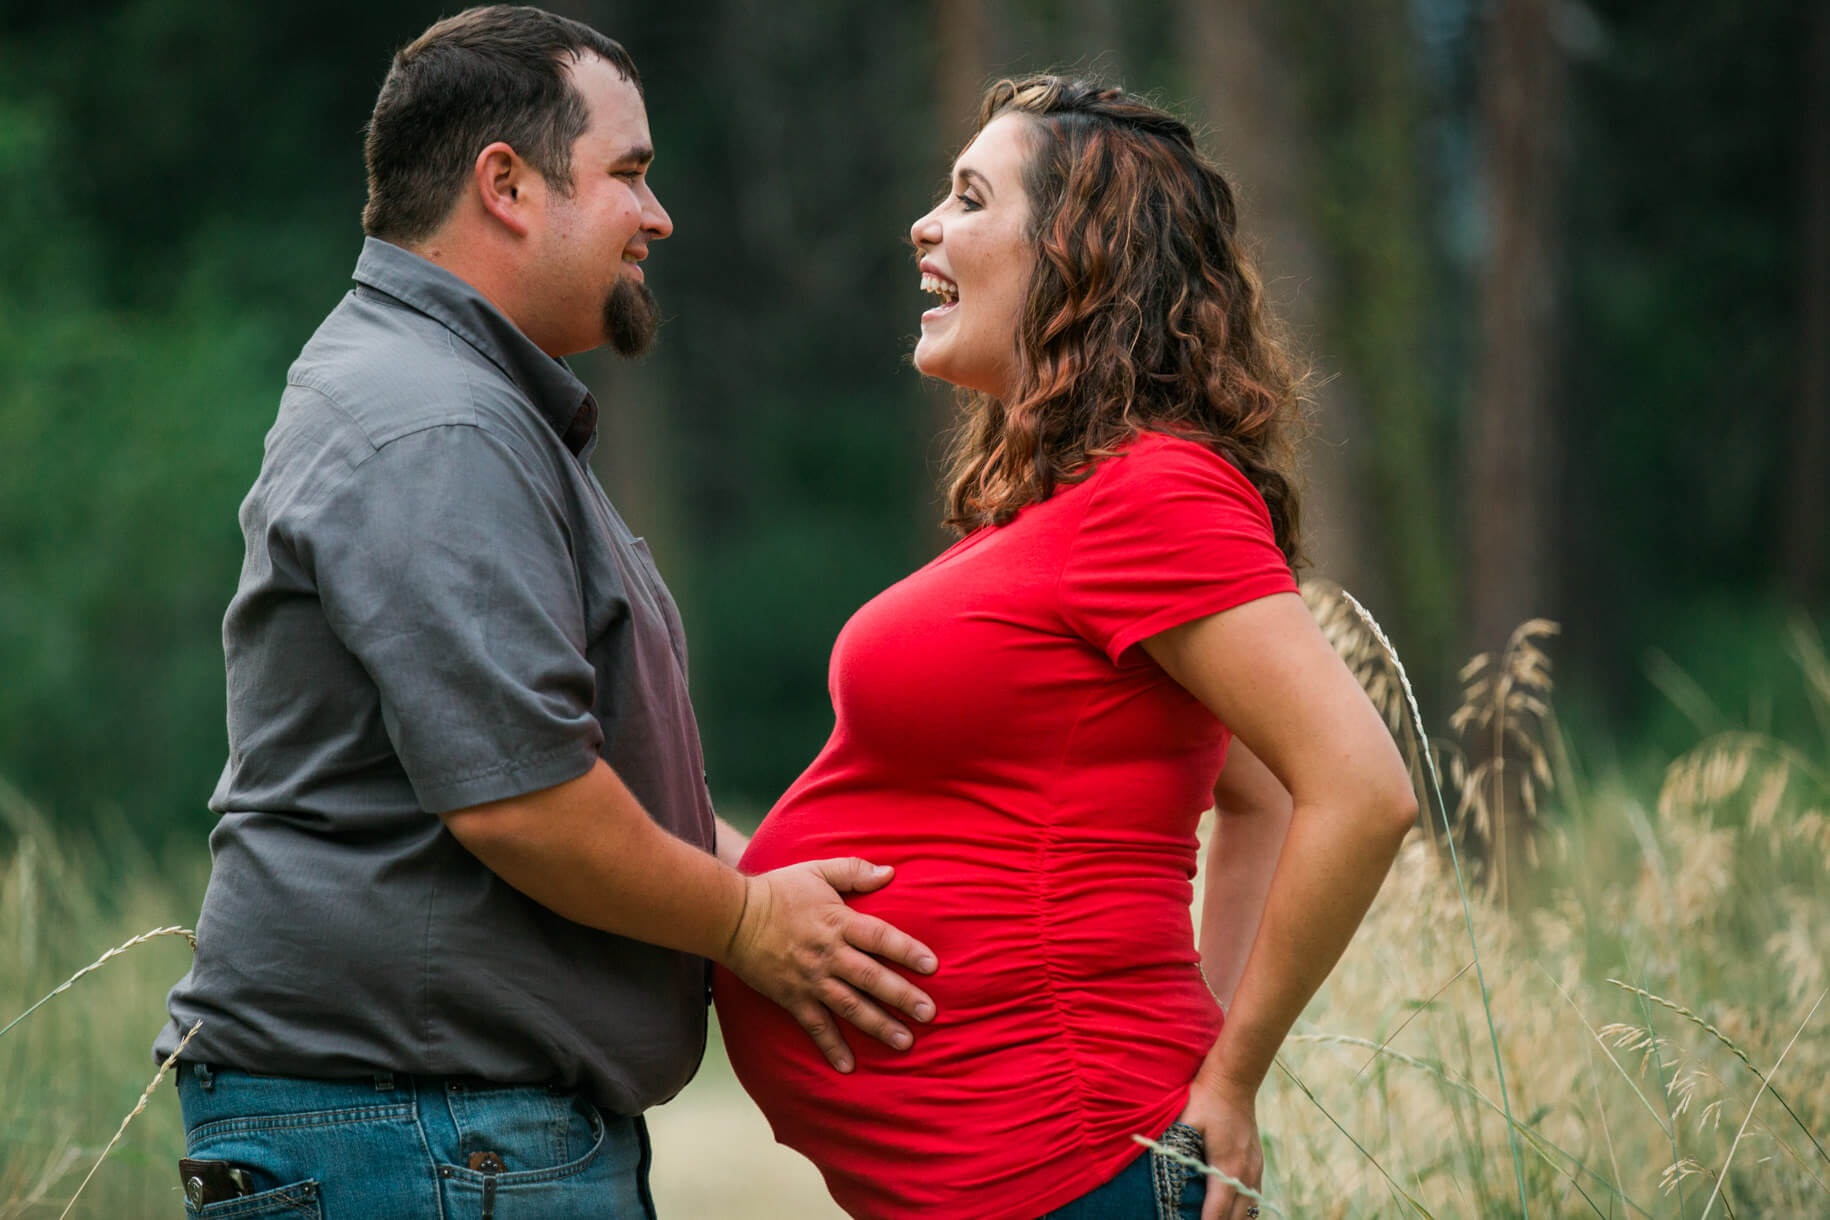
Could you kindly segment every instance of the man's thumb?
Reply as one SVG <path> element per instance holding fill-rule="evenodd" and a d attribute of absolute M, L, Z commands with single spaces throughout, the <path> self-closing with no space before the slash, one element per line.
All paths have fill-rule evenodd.
<path fill-rule="evenodd" d="M 886 865 L 876 865 L 858 857 L 846 857 L 820 861 L 817 866 L 819 873 L 836 891 L 862 893 L 869 892 L 887 884 L 893 875 L 893 868 Z"/>

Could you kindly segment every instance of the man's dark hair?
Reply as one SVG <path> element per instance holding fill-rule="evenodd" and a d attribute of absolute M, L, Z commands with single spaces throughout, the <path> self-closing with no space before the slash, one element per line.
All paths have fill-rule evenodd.
<path fill-rule="evenodd" d="M 571 147 L 588 126 L 588 108 L 568 77 L 568 66 L 589 54 L 601 57 L 641 91 L 636 65 L 622 46 L 583 23 L 528 6 L 492 5 L 470 9 L 438 22 L 395 55 L 367 127 L 365 151 L 369 194 L 362 221 L 366 234 L 406 245 L 429 238 L 447 218 L 480 151 L 495 141 L 506 142 L 558 193 L 570 195 Z"/>

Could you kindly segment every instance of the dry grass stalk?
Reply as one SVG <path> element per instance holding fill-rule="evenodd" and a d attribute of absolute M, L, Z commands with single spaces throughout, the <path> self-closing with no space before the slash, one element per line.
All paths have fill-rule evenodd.
<path fill-rule="evenodd" d="M 1467 888 L 1463 881 L 1459 862 L 1442 797 L 1440 777 L 1431 751 L 1425 748 L 1418 751 L 1439 811 L 1444 819 L 1444 831 L 1461 901 L 1463 919 L 1473 954 L 1483 1016 L 1490 1038 L 1507 1126 L 1508 1143 L 1514 1167 L 1522 1215 L 1530 1215 L 1518 1134 L 1518 1125 L 1512 1116 L 1505 1069 L 1497 1027 L 1493 1017 L 1491 998 L 1480 955 Z M 1343 589 L 1339 595 L 1360 619 L 1389 659 L 1405 701 L 1419 744 L 1428 741 L 1423 718 L 1401 659 L 1380 625 L 1354 597 Z M 1305 1093 L 1309 1090 L 1298 1082 Z"/>
<path fill-rule="evenodd" d="M 1811 705 L 1826 743 L 1830 743 L 1830 656 L 1827 656 L 1821 638 L 1809 620 L 1801 616 L 1791 624 L 1789 633 L 1793 654 L 1806 680 L 1807 690 L 1811 697 Z"/>
<path fill-rule="evenodd" d="M 94 962 L 78 971 L 63 983 L 29 1007 L 5 1027 L 0 1029 L 0 1036 L 4 1035 L 42 1006 L 58 995 L 68 990 L 79 980 L 135 947 L 160 937 L 171 935 L 183 935 L 195 952 L 196 938 L 194 932 L 181 926 L 174 925 L 155 929 L 138 935 L 107 951 Z"/>
<path fill-rule="evenodd" d="M 1462 699 L 1449 724 L 1463 742 L 1449 769 L 1459 793 L 1456 826 L 1476 848 L 1483 863 L 1481 875 L 1503 907 L 1512 902 L 1520 869 L 1536 865 L 1542 811 L 1540 793 L 1555 786 L 1550 756 L 1544 744 L 1556 731 L 1552 702 L 1551 662 L 1542 642 L 1560 632 L 1559 624 L 1547 619 L 1531 619 L 1516 628 L 1499 654 L 1480 653 L 1461 669 Z"/>
<path fill-rule="evenodd" d="M 1736 1056 L 1757 1077 L 1761 1075 L 1748 1056 L 1733 1040 L 1715 1025 L 1705 1020 L 1689 1008 L 1644 989 L 1611 977 L 1605 980 L 1610 984 L 1659 1005 L 1680 1016 L 1711 1035 Z"/>
<path fill-rule="evenodd" d="M 1348 667 L 1394 734 L 1402 737 L 1408 729 L 1404 697 L 1391 664 L 1376 638 L 1344 598 L 1344 589 L 1326 580 L 1310 580 L 1302 583 L 1300 593 L 1323 635 Z"/>
<path fill-rule="evenodd" d="M 1427 999 L 1413 1009 L 1397 1027 L 1380 1042 L 1377 1050 L 1366 1060 L 1355 1074 L 1356 1079 L 1378 1060 L 1379 1054 L 1405 1030 L 1415 1018 L 1431 1007 L 1453 984 L 1474 967 L 1475 963 L 1471 958 L 1447 980 Z"/>
<path fill-rule="evenodd" d="M 203 1023 L 200 1019 L 191 1026 L 172 1053 L 161 1065 L 135 1105 L 123 1119 L 116 1132 L 81 1183 L 60 1215 L 59 1220 L 66 1220 L 82 1193 L 108 1156 L 119 1142 L 133 1119 L 143 1112 L 158 1087 Z"/>
<path fill-rule="evenodd" d="M 1662 818 L 1706 811 L 1739 795 L 1748 787 L 1750 778 L 1759 777 L 1747 813 L 1749 823 L 1760 830 L 1770 825 L 1795 776 L 1807 780 L 1822 792 L 1830 790 L 1830 778 L 1794 747 L 1764 734 L 1742 731 L 1730 731 L 1712 735 L 1667 766 L 1657 805 Z"/>
<path fill-rule="evenodd" d="M 1360 685 L 1417 771 L 1421 771 L 1420 754 L 1431 747 L 1418 737 L 1418 731 L 1406 713 L 1406 697 L 1393 660 L 1378 637 L 1355 610 L 1342 587 L 1328 580 L 1312 579 L 1301 583 L 1300 593 L 1320 631 Z M 1433 820 L 1426 816 L 1421 821 L 1433 848 L 1440 850 Z M 1418 791 L 1420 803 L 1427 803 L 1428 792 Z"/>
<path fill-rule="evenodd" d="M 1262 1210 L 1281 1215 L 1286 1214 L 1281 1207 L 1238 1179 L 1199 1158 L 1168 1147 L 1144 1136 L 1135 1134 L 1131 1137 L 1135 1142 L 1168 1159 L 1188 1168 L 1218 1179 L 1261 1206 Z"/>
<path fill-rule="evenodd" d="M 1661 1131 L 1670 1132 L 1665 1127 L 1656 1110 L 1635 1083 L 1633 1077 L 1614 1055 L 1608 1044 L 1608 1036 L 1626 1027 L 1638 1032 L 1637 1027 L 1627 1027 L 1608 1025 L 1599 1030 L 1593 1026 L 1565 987 L 1540 964 L 1540 968 L 1582 1023 L 1594 1042 L 1602 1051 L 1640 1101 Z"/>
<path fill-rule="evenodd" d="M 42 1204 L 48 1196 L 51 1189 L 71 1168 L 82 1155 L 82 1150 L 69 1141 L 69 1133 L 60 1138 L 57 1152 L 46 1159 L 35 1182 L 23 1193 L 0 1205 L 0 1220 L 8 1220 L 23 1215 Z"/>
<path fill-rule="evenodd" d="M 1699 1220 L 1707 1220 L 1715 1202 L 1721 1195 L 1722 1184 L 1762 1096 L 1771 1089 L 1770 1080 L 1778 1071 L 1830 991 L 1820 995 L 1774 1064 L 1773 1068 L 1762 1076 L 1762 1085 L 1751 1103 L 1720 1170 L 1716 1173 L 1714 1187 Z"/>

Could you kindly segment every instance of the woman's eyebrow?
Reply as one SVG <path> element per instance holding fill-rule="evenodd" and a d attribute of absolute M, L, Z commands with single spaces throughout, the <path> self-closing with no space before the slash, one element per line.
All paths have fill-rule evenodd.
<path fill-rule="evenodd" d="M 955 168 L 955 177 L 964 182 L 976 183 L 988 198 L 996 194 L 987 178 L 977 170 L 967 166 L 960 166 Z"/>

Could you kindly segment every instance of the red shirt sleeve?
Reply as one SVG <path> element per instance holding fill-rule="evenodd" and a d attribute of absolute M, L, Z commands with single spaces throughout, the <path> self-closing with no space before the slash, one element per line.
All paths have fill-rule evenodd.
<path fill-rule="evenodd" d="M 1105 652 L 1115 665 L 1129 646 L 1153 634 L 1248 601 L 1298 588 L 1288 565 L 1277 545 L 1268 509 L 1254 485 L 1225 458 L 1195 442 L 1148 433 L 1120 455 L 1107 459 L 1092 477 L 1096 482 L 1063 569 L 1059 588 L 1063 615 L 1074 630 Z"/>

